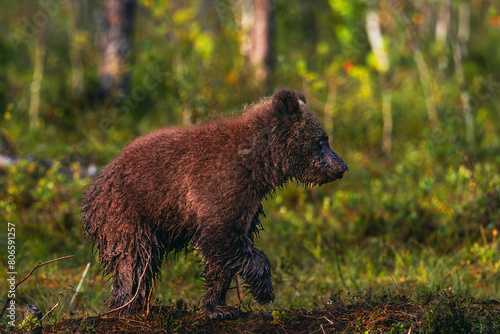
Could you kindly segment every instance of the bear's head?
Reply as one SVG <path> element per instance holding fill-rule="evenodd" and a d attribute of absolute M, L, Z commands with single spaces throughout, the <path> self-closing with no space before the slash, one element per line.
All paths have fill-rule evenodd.
<path fill-rule="evenodd" d="M 272 108 L 276 117 L 274 121 L 274 133 L 278 136 L 274 154 L 281 162 L 283 171 L 287 177 L 307 184 L 320 185 L 342 178 L 349 169 L 342 159 L 330 148 L 328 136 L 323 126 L 315 114 L 306 104 L 306 100 L 303 93 L 284 88 L 276 90 L 272 98 Z"/>

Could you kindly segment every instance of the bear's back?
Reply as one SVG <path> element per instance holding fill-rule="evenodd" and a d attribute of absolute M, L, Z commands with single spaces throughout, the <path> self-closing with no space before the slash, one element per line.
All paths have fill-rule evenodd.
<path fill-rule="evenodd" d="M 242 139 L 243 133 L 235 121 L 225 121 L 187 127 L 166 128 L 141 136 L 128 145 L 115 160 L 108 165 L 100 176 L 106 180 L 105 184 L 113 188 L 113 194 L 119 201 L 126 201 L 131 209 L 139 210 L 144 216 L 158 217 L 175 208 L 179 211 L 185 211 L 188 206 L 201 199 L 195 196 L 210 191 L 215 196 L 223 196 L 222 191 L 233 192 L 233 186 L 241 184 L 241 162 L 238 156 L 238 144 Z"/>

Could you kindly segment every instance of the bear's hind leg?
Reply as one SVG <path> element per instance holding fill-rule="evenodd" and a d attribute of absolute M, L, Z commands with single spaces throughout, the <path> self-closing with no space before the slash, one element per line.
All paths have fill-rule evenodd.
<path fill-rule="evenodd" d="M 144 267 L 140 265 L 136 266 L 141 269 L 141 273 L 138 273 L 139 270 L 135 270 L 136 260 L 128 254 L 126 255 L 120 255 L 115 261 L 113 273 L 111 298 L 109 302 L 109 306 L 110 310 L 116 310 L 117 314 L 135 314 L 141 312 L 144 308 L 145 301 L 149 293 L 151 283 L 151 279 L 144 274 L 141 281 L 139 283 L 139 279 L 144 271 Z"/>
<path fill-rule="evenodd" d="M 148 307 L 147 302 L 156 277 L 159 271 L 164 253 L 163 247 L 159 247 L 151 244 L 151 239 L 146 240 L 133 240 L 127 246 L 126 251 L 118 255 L 113 259 L 112 268 L 113 279 L 112 282 L 112 290 L 110 304 L 110 310 L 117 309 L 117 314 L 136 314 L 142 312 Z"/>

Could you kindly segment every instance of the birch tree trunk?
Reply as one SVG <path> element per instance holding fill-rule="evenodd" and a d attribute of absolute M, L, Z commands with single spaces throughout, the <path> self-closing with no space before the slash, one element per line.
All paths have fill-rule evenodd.
<path fill-rule="evenodd" d="M 393 128 L 392 115 L 392 101 L 390 89 L 386 85 L 387 80 L 386 75 L 389 69 L 389 58 L 384 46 L 380 24 L 378 13 L 373 9 L 368 9 L 366 16 L 366 28 L 368 39 L 376 60 L 376 65 L 379 77 L 379 81 L 382 91 L 382 112 L 383 120 L 382 143 L 382 152 L 387 155 L 391 154 L 392 146 L 392 132 Z"/>
<path fill-rule="evenodd" d="M 442 76 L 447 67 L 447 55 L 445 51 L 447 46 L 447 42 L 448 34 L 450 19 L 450 6 L 451 8 L 450 0 L 441 0 L 440 7 L 436 22 L 435 37 L 436 43 L 439 49 L 438 64 L 438 72 L 440 76 Z"/>
<path fill-rule="evenodd" d="M 271 0 L 243 0 L 242 5 L 241 25 L 243 33 L 242 52 L 246 55 L 249 62 L 255 69 L 255 79 L 261 83 L 268 84 L 268 77 L 274 66 L 274 8 Z"/>
<path fill-rule="evenodd" d="M 434 93 L 433 84 L 430 71 L 424 56 L 420 48 L 419 35 L 416 27 L 414 28 L 406 28 L 411 25 L 411 21 L 404 15 L 403 15 L 397 19 L 402 20 L 402 26 L 408 38 L 410 46 L 416 66 L 424 95 L 425 103 L 429 122 L 432 129 L 436 130 L 441 128 L 434 97 Z"/>
<path fill-rule="evenodd" d="M 29 110 L 30 127 L 34 129 L 39 127 L 39 117 L 40 99 L 40 95 L 41 83 L 43 78 L 44 68 L 46 49 L 46 34 L 47 24 L 46 24 L 39 27 L 38 31 L 36 48 L 35 49 L 34 69 L 33 78 L 30 87 L 30 101 L 28 110 Z"/>
<path fill-rule="evenodd" d="M 465 129 L 466 139 L 470 149 L 474 148 L 475 137 L 474 132 L 474 121 L 471 109 L 470 100 L 467 84 L 463 68 L 463 58 L 468 54 L 467 43 L 469 39 L 470 31 L 470 4 L 466 1 L 461 0 L 458 5 L 458 30 L 456 38 L 451 38 L 455 71 L 455 75 L 460 88 L 461 103 L 462 111 L 465 122 Z"/>

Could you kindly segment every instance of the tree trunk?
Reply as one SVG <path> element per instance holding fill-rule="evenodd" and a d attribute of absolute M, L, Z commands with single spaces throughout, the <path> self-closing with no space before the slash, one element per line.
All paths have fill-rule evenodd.
<path fill-rule="evenodd" d="M 105 101 L 114 98 L 122 96 L 127 94 L 129 90 L 129 76 L 128 69 L 129 59 L 132 49 L 132 36 L 136 4 L 136 0 L 103 0 L 102 30 L 100 37 L 100 57 L 99 80 L 99 94 L 101 99 Z"/>
<path fill-rule="evenodd" d="M 34 66 L 34 70 L 32 82 L 30 88 L 30 96 L 29 111 L 30 125 L 31 129 L 39 127 L 39 119 L 40 97 L 41 82 L 42 82 L 44 70 L 44 63 L 46 51 L 46 25 L 44 25 L 39 28 L 37 42 L 35 52 Z"/>
<path fill-rule="evenodd" d="M 83 63 L 80 55 L 82 48 L 82 33 L 79 27 L 80 16 L 82 15 L 83 8 L 83 2 L 76 0 L 69 1 L 70 8 L 68 24 L 69 42 L 69 54 L 71 66 L 71 89 L 73 96 L 78 96 L 83 92 L 84 86 L 84 74 Z"/>
<path fill-rule="evenodd" d="M 455 70 L 455 74 L 460 90 L 462 111 L 465 122 L 465 128 L 466 140 L 472 152 L 475 144 L 474 123 L 470 102 L 470 98 L 463 68 L 463 58 L 467 56 L 468 52 L 467 45 L 470 33 L 470 9 L 468 1 L 459 1 L 458 10 L 458 32 L 456 38 L 451 38 L 452 48 Z"/>
<path fill-rule="evenodd" d="M 439 53 L 438 60 L 438 76 L 441 77 L 443 76 L 443 72 L 447 69 L 447 56 L 446 52 L 447 44 L 446 46 L 447 41 L 450 19 L 450 6 L 451 8 L 450 0 L 442 0 L 440 6 L 439 13 L 436 21 L 435 38 Z"/>
<path fill-rule="evenodd" d="M 378 73 L 379 81 L 382 91 L 382 114 L 383 120 L 382 143 L 381 147 L 383 154 L 390 155 L 392 147 L 392 133 L 393 129 L 392 102 L 391 93 L 387 83 L 389 67 L 390 67 L 389 58 L 383 42 L 383 40 L 378 12 L 373 9 L 367 10 L 366 19 L 366 27 L 368 39 L 376 60 L 376 66 Z"/>
<path fill-rule="evenodd" d="M 418 27 L 408 28 L 407 27 L 411 26 L 411 20 L 404 15 L 400 19 L 403 24 L 402 26 L 408 38 L 409 43 L 417 69 L 424 96 L 427 113 L 430 125 L 433 131 L 440 129 L 441 126 L 437 111 L 435 100 L 435 92 L 436 90 L 433 85 L 431 74 L 423 53 L 420 48 Z M 442 30 L 440 34 L 445 33 Z M 436 37 L 443 36 L 441 35 Z"/>
<path fill-rule="evenodd" d="M 274 66 L 274 8 L 271 0 L 246 0 L 242 2 L 242 6 L 241 24 L 244 36 L 243 37 L 242 51 L 247 56 L 249 63 L 255 68 L 255 79 L 261 83 L 268 84 L 269 74 L 272 70 Z M 265 90 L 269 90 L 268 86 Z"/>
<path fill-rule="evenodd" d="M 430 72 L 422 52 L 418 44 L 417 43 L 413 50 L 413 55 L 417 68 L 424 95 L 425 102 L 429 121 L 432 129 L 435 130 L 440 128 L 440 123 L 438 115 L 437 110 L 433 96 L 433 90 Z"/>

